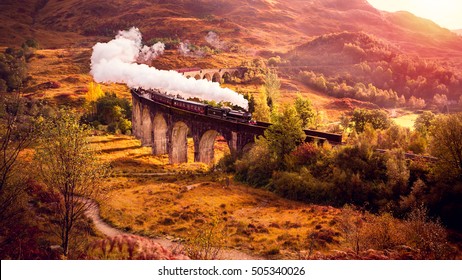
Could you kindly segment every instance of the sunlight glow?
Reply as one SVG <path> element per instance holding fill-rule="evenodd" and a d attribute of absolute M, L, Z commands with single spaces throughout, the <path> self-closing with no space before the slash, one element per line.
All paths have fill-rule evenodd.
<path fill-rule="evenodd" d="M 383 0 L 368 0 L 368 2 L 376 8 L 380 10 L 393 12 L 398 11 L 409 11 L 417 16 L 429 19 L 443 27 L 453 30 L 458 29 L 462 29 L 462 0 Z"/>

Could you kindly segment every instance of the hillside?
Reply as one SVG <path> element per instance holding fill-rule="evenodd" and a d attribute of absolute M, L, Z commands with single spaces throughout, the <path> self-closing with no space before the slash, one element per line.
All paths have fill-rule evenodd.
<path fill-rule="evenodd" d="M 458 34 L 460 36 L 462 36 L 462 29 L 457 29 L 459 30 L 452 30 L 452 32 Z"/>
<path fill-rule="evenodd" d="M 422 98 L 426 100 L 431 100 L 435 94 L 443 94 L 454 101 L 459 99 L 459 93 L 462 89 L 462 74 L 458 68 L 437 60 L 423 59 L 415 55 L 404 52 L 396 46 L 376 37 L 363 32 L 341 32 L 320 36 L 295 48 L 286 54 L 282 54 L 287 64 L 297 71 L 307 69 L 323 75 L 331 82 L 326 84 L 328 89 L 332 83 L 337 84 L 343 81 L 349 86 L 360 87 L 371 84 L 382 90 L 393 90 L 408 99 L 412 96 Z M 330 94 L 339 97 L 352 97 L 374 102 L 384 106 L 384 102 L 378 102 L 377 98 L 368 99 L 362 98 L 356 94 Z M 331 93 L 339 91 L 330 88 Z M 393 93 L 395 99 L 399 96 Z M 332 84 L 332 88 L 338 86 Z"/>
<path fill-rule="evenodd" d="M 296 0 L 239 0 L 235 1 L 211 0 L 131 1 L 111 0 L 103 4 L 99 1 L 55 0 L 25 0 L 21 1 L 3 1 L 0 5 L 0 45 L 20 44 L 27 38 L 34 37 L 46 48 L 66 47 L 70 46 L 89 47 L 98 39 L 112 37 L 118 30 L 136 26 L 140 28 L 146 41 L 155 38 L 169 38 L 183 41 L 188 40 L 197 44 L 205 44 L 204 36 L 211 30 L 217 33 L 230 49 L 253 53 L 257 50 L 286 51 L 305 42 L 314 36 L 330 33 L 345 31 L 355 32 L 364 31 L 395 44 L 405 51 L 431 57 L 445 57 L 462 58 L 461 51 L 458 47 L 462 42 L 462 38 L 430 21 L 416 17 L 408 13 L 390 13 L 378 11 L 364 0 L 345 1 L 335 0 Z"/>

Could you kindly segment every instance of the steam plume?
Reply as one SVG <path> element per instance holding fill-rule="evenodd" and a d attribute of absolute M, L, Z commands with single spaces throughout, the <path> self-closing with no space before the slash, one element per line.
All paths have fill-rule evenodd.
<path fill-rule="evenodd" d="M 205 40 L 213 47 L 218 50 L 224 49 L 228 46 L 227 45 L 225 42 L 221 41 L 219 37 L 215 32 L 211 31 L 208 31 L 210 32 L 206 35 Z"/>
<path fill-rule="evenodd" d="M 151 47 L 142 46 L 142 37 L 139 29 L 134 27 L 127 31 L 119 31 L 118 35 L 112 40 L 106 43 L 98 43 L 93 46 L 93 51 L 91 59 L 91 74 L 96 82 L 107 82 L 124 83 L 131 87 L 140 87 L 148 89 L 162 89 L 174 94 L 180 94 L 183 98 L 197 97 L 204 100 L 213 100 L 217 102 L 229 102 L 247 109 L 248 103 L 243 96 L 229 89 L 220 87 L 219 83 L 212 82 L 205 80 L 196 80 L 193 78 L 187 78 L 173 70 L 167 71 L 154 68 L 144 64 L 138 64 L 137 61 L 145 59 L 148 57 L 152 58 L 160 54 L 163 47 L 159 45 Z"/>
<path fill-rule="evenodd" d="M 191 54 L 190 45 L 188 42 L 180 42 L 179 46 L 178 47 L 178 51 L 181 55 L 185 56 L 189 56 Z"/>

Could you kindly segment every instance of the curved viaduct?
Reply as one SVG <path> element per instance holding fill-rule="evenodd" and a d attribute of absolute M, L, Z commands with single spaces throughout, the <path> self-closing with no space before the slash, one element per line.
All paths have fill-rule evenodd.
<path fill-rule="evenodd" d="M 189 68 L 176 70 L 188 78 L 192 77 L 198 80 L 202 79 L 206 79 L 210 81 L 221 83 L 222 81 L 226 82 L 230 81 L 231 77 L 242 77 L 247 70 L 246 68 L 242 67 L 235 68 L 231 68 L 211 69 L 207 69 Z"/>
<path fill-rule="evenodd" d="M 214 158 L 214 144 L 216 137 L 220 134 L 224 137 L 232 153 L 242 151 L 247 144 L 253 143 L 256 136 L 262 135 L 266 127 L 259 126 L 214 118 L 177 108 L 153 101 L 146 95 L 139 95 L 132 90 L 133 113 L 132 116 L 132 127 L 134 136 L 141 140 L 142 146 L 151 146 L 153 154 L 157 155 L 168 154 L 170 163 L 180 163 L 187 162 L 187 137 L 192 136 L 194 143 L 194 161 L 208 163 L 212 162 Z"/>

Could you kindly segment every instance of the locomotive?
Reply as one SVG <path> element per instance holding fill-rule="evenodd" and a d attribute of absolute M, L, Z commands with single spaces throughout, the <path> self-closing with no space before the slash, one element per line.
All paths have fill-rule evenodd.
<path fill-rule="evenodd" d="M 252 117 L 251 113 L 242 111 L 235 110 L 228 108 L 220 108 L 205 104 L 197 102 L 182 99 L 166 93 L 161 93 L 158 89 L 152 90 L 148 90 L 139 88 L 137 89 L 132 89 L 132 91 L 138 95 L 142 96 L 143 95 L 156 102 L 170 106 L 176 108 L 204 115 L 215 118 L 238 122 L 242 123 L 246 123 L 253 124 Z"/>

